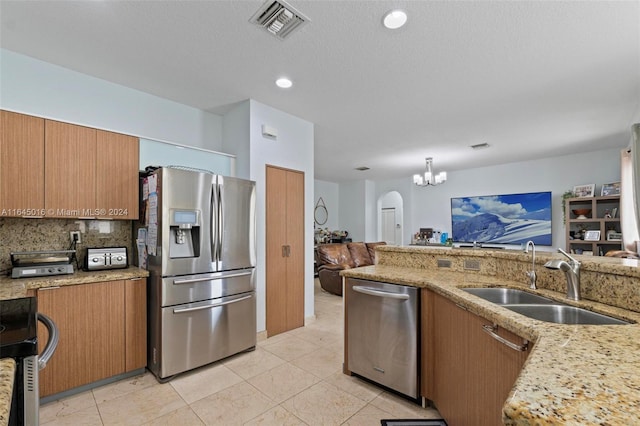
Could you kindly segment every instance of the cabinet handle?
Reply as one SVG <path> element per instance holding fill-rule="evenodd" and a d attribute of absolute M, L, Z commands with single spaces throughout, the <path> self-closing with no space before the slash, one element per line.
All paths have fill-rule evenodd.
<path fill-rule="evenodd" d="M 522 345 L 518 345 L 500 336 L 496 333 L 498 327 L 490 325 L 483 325 L 482 327 L 485 332 L 495 339 L 513 349 L 517 351 L 523 352 L 527 351 L 528 347 L 528 343 L 526 340 Z"/>
<path fill-rule="evenodd" d="M 43 287 L 38 289 L 38 291 L 42 291 L 49 290 L 59 289 L 61 287 L 59 286 L 52 286 L 50 287 Z"/>
<path fill-rule="evenodd" d="M 137 278 L 130 278 L 129 281 L 139 281 L 143 279 L 144 278 L 139 277 Z"/>
<path fill-rule="evenodd" d="M 467 307 L 457 303 L 455 303 L 456 306 L 465 311 L 468 311 L 468 308 Z"/>

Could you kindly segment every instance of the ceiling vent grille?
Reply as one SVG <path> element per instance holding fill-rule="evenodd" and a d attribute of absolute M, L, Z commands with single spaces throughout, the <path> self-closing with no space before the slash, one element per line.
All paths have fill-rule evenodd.
<path fill-rule="evenodd" d="M 310 20 L 291 6 L 282 0 L 276 1 L 269 0 L 251 17 L 250 22 L 262 27 L 271 34 L 280 39 L 284 39 L 290 35 L 294 30 L 298 29 Z"/>

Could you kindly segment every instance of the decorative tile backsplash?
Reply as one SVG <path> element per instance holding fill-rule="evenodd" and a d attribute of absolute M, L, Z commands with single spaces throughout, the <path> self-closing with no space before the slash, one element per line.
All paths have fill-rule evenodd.
<path fill-rule="evenodd" d="M 11 267 L 10 252 L 52 250 L 65 250 L 70 248 L 70 231 L 81 231 L 81 243 L 77 245 L 77 255 L 81 265 L 84 261 L 85 252 L 87 247 L 127 247 L 129 256 L 132 257 L 132 221 L 119 221 L 63 219 L 40 219 L 0 218 L 0 269 L 5 275 Z"/>

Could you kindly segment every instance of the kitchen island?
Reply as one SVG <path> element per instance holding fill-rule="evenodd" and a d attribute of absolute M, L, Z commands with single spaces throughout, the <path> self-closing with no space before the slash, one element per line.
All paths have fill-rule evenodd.
<path fill-rule="evenodd" d="M 565 274 L 542 267 L 547 260 L 561 256 L 551 253 L 538 253 L 536 267 L 538 286 L 537 294 L 629 321 L 631 325 L 562 325 L 532 319 L 462 291 L 459 287 L 492 287 L 527 288 L 525 272 L 531 268 L 531 256 L 518 251 L 498 251 L 386 246 L 377 249 L 378 265 L 342 271 L 343 276 L 413 286 L 430 290 L 450 300 L 459 306 L 533 342 L 534 346 L 503 407 L 502 418 L 504 424 L 640 424 L 640 268 L 637 260 L 577 256 L 582 263 L 582 280 L 583 300 L 576 302 L 565 300 Z"/>

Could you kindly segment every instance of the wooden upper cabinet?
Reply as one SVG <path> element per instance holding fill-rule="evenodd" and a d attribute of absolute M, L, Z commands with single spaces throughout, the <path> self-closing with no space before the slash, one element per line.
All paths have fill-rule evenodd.
<path fill-rule="evenodd" d="M 138 219 L 138 188 L 139 148 L 138 138 L 121 134 L 97 130 L 97 152 L 96 185 L 97 208 L 106 212 L 97 216 L 117 219 Z"/>
<path fill-rule="evenodd" d="M 136 137 L 0 110 L 0 217 L 92 218 L 133 220 L 138 219 L 138 197 L 139 141 Z"/>
<path fill-rule="evenodd" d="M 97 216 L 93 213 L 97 207 L 96 197 L 96 129 L 48 120 L 45 121 L 45 207 L 47 211 L 47 217 L 59 217 L 68 218 Z"/>
<path fill-rule="evenodd" d="M 43 216 L 42 211 L 45 206 L 44 172 L 45 168 L 44 134 L 45 128 L 44 119 L 1 110 L 0 121 L 0 211 L 5 210 L 2 216 Z"/>

